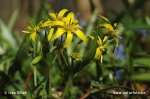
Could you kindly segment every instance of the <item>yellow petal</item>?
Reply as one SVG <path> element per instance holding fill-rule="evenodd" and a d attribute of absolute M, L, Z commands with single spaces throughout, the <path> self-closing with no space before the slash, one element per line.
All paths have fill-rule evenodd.
<path fill-rule="evenodd" d="M 69 18 L 69 22 L 71 18 L 73 21 L 74 18 L 74 14 L 75 13 L 71 12 L 67 15 L 67 18 Z"/>
<path fill-rule="evenodd" d="M 64 16 L 64 14 L 69 10 L 66 9 L 61 10 L 58 14 L 59 19 L 60 18 Z"/>
<path fill-rule="evenodd" d="M 42 21 L 40 21 L 36 27 L 37 28 L 39 29 L 43 23 L 43 19 Z M 48 19 L 48 21 L 49 21 L 49 20 Z"/>
<path fill-rule="evenodd" d="M 53 21 L 51 25 L 52 26 L 58 26 L 59 25 L 60 26 L 64 26 L 64 22 L 62 21 Z"/>
<path fill-rule="evenodd" d="M 34 42 L 35 42 L 36 36 L 36 32 L 34 32 L 30 34 L 30 39 Z"/>
<path fill-rule="evenodd" d="M 31 33 L 28 31 L 21 31 L 24 33 Z"/>
<path fill-rule="evenodd" d="M 65 31 L 63 29 L 59 29 L 55 32 L 57 33 L 52 37 L 51 41 L 53 41 L 62 35 Z"/>
<path fill-rule="evenodd" d="M 32 30 L 31 26 L 28 26 L 27 28 L 28 30 Z"/>
<path fill-rule="evenodd" d="M 103 44 L 103 43 L 100 37 L 98 35 L 98 46 L 102 46 Z"/>
<path fill-rule="evenodd" d="M 54 32 L 54 28 L 51 28 L 48 35 L 48 42 L 50 40 Z"/>
<path fill-rule="evenodd" d="M 102 26 L 109 30 L 110 31 L 114 31 L 114 29 L 112 25 L 107 23 L 105 23 L 99 26 Z"/>
<path fill-rule="evenodd" d="M 108 37 L 106 35 L 103 39 L 103 44 L 107 39 Z"/>
<path fill-rule="evenodd" d="M 76 25 L 72 25 L 72 28 L 75 29 L 82 29 L 82 27 L 77 24 Z"/>
<path fill-rule="evenodd" d="M 76 61 L 82 61 L 82 59 L 80 55 L 76 55 L 75 58 Z"/>
<path fill-rule="evenodd" d="M 50 26 L 52 21 L 48 20 L 46 21 L 39 26 L 41 27 L 45 27 Z"/>
<path fill-rule="evenodd" d="M 79 21 L 75 19 L 73 19 L 73 23 L 78 23 Z"/>
<path fill-rule="evenodd" d="M 96 50 L 95 58 L 99 60 L 102 53 L 100 50 L 99 46 Z"/>
<path fill-rule="evenodd" d="M 117 27 L 118 26 L 117 23 L 114 23 L 114 27 Z"/>
<path fill-rule="evenodd" d="M 103 60 L 103 56 L 101 54 L 100 59 L 101 64 Z"/>
<path fill-rule="evenodd" d="M 57 20 L 56 15 L 55 13 L 51 13 L 49 14 L 52 19 L 53 20 Z"/>
<path fill-rule="evenodd" d="M 78 37 L 84 41 L 87 41 L 87 38 L 84 33 L 80 30 L 76 30 L 75 33 Z"/>
<path fill-rule="evenodd" d="M 67 32 L 67 35 L 66 40 L 64 44 L 64 48 L 69 46 L 70 45 L 72 41 L 73 35 L 71 32 Z"/>

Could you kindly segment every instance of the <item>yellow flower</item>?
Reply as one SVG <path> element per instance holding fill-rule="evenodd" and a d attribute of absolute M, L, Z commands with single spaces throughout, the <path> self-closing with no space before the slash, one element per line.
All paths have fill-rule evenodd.
<path fill-rule="evenodd" d="M 48 27 L 50 28 L 48 36 L 48 40 L 51 41 L 53 41 L 59 37 L 63 35 L 65 38 L 66 36 L 66 40 L 64 44 L 64 48 L 69 46 L 71 44 L 73 37 L 73 33 L 77 35 L 78 37 L 84 41 L 88 40 L 87 39 L 83 32 L 80 30 L 82 29 L 78 24 L 78 19 L 77 21 L 74 17 L 74 13 L 72 12 L 68 13 L 70 14 L 65 15 L 68 10 L 66 9 L 61 10 L 58 14 L 52 13 L 48 14 L 50 15 L 50 19 L 49 19 L 41 24 L 41 27 Z M 55 34 L 54 35 L 55 28 L 56 30 Z"/>
<path fill-rule="evenodd" d="M 66 9 L 61 10 L 58 14 L 52 13 L 48 14 L 50 15 L 50 19 L 49 19 L 46 21 L 42 23 L 41 27 L 49 27 L 50 29 L 48 36 L 48 40 L 50 40 L 54 32 L 54 26 L 61 25 L 63 25 L 63 21 L 62 21 L 66 12 L 69 10 Z"/>
<path fill-rule="evenodd" d="M 117 23 L 115 23 L 112 25 L 108 19 L 103 16 L 99 16 L 107 22 L 108 23 L 100 24 L 100 26 L 105 28 L 109 30 L 109 31 L 108 35 L 114 37 L 114 38 L 116 42 L 116 47 L 118 47 L 119 37 L 120 37 L 119 33 L 122 28 L 123 27 L 119 28 L 118 27 Z"/>
<path fill-rule="evenodd" d="M 77 55 L 75 58 L 76 61 L 82 61 L 82 59 L 80 55 Z"/>
<path fill-rule="evenodd" d="M 65 13 L 69 10 L 65 9 L 62 9 L 64 10 L 61 10 L 58 14 L 52 13 L 49 14 L 51 18 L 52 21 L 62 21 Z"/>
<path fill-rule="evenodd" d="M 100 25 L 101 26 L 102 26 L 106 28 L 107 29 L 112 33 L 115 31 L 115 28 L 113 28 L 117 26 L 116 22 L 113 26 L 109 23 L 105 23 Z"/>
<path fill-rule="evenodd" d="M 120 35 L 118 35 L 118 29 L 115 27 L 117 27 L 117 23 L 114 23 L 113 27 L 112 25 L 108 23 L 105 23 L 100 26 L 102 26 L 109 30 L 109 31 L 108 35 L 114 37 L 114 38 L 116 42 L 116 47 L 118 47 L 119 39 Z"/>
<path fill-rule="evenodd" d="M 64 18 L 63 19 L 62 21 L 55 21 L 55 23 L 53 24 L 58 25 L 60 26 L 58 27 L 56 32 L 52 38 L 51 41 L 53 41 L 62 35 L 64 35 L 66 38 L 66 40 L 64 44 L 64 48 L 69 46 L 71 44 L 73 37 L 73 33 L 77 35 L 78 37 L 84 41 L 87 41 L 87 39 L 85 35 L 81 30 L 81 28 L 78 24 L 78 20 L 74 19 L 74 14 L 75 13 L 71 12 Z M 50 35 L 52 35 L 51 33 Z"/>
<path fill-rule="evenodd" d="M 107 22 L 108 23 L 101 24 L 99 25 L 107 29 L 112 32 L 116 30 L 115 29 L 117 28 L 117 23 L 114 23 L 114 25 L 111 24 L 109 20 L 105 17 L 103 16 L 99 16 Z"/>
<path fill-rule="evenodd" d="M 98 37 L 97 46 L 98 44 L 98 46 L 96 50 L 95 59 L 100 60 L 100 63 L 102 63 L 103 57 L 103 53 L 104 55 L 107 51 L 108 46 L 105 44 L 108 37 L 106 35 L 103 39 L 102 41 L 100 37 Z"/>
<path fill-rule="evenodd" d="M 50 27 L 56 25 L 60 25 L 57 23 L 61 23 L 62 19 L 63 20 L 65 13 L 69 10 L 66 9 L 61 10 L 58 14 L 53 13 L 53 12 L 49 14 L 50 17 L 51 18 L 42 23 L 41 27 L 45 27 L 50 26 Z M 54 23 L 55 23 L 55 24 L 54 25 Z"/>
<path fill-rule="evenodd" d="M 71 56 L 75 61 L 82 61 L 82 57 L 78 54 L 80 53 L 72 53 Z"/>
<path fill-rule="evenodd" d="M 26 31 L 22 31 L 22 32 L 30 34 L 29 35 L 30 41 L 31 39 L 34 43 L 36 39 L 36 35 L 39 30 L 40 30 L 40 26 L 42 22 L 41 21 L 38 25 L 30 26 L 27 27 L 28 30 Z"/>

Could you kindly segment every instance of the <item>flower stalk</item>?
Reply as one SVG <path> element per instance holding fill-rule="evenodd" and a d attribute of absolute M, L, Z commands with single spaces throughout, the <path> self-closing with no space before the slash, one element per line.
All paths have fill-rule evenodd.
<path fill-rule="evenodd" d="M 35 65 L 34 67 L 33 65 L 34 75 L 34 86 L 37 86 L 37 78 L 36 73 L 37 75 L 36 69 Z"/>
<path fill-rule="evenodd" d="M 68 80 L 67 80 L 65 88 L 63 92 L 62 98 L 64 99 L 68 98 L 69 94 L 69 91 L 72 85 L 73 77 L 73 75 L 69 75 Z"/>

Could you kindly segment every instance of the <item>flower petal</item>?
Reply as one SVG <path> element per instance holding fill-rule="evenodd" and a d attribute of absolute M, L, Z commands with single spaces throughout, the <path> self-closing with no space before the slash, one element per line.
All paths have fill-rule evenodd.
<path fill-rule="evenodd" d="M 67 15 L 67 19 L 68 18 L 72 20 L 74 19 L 74 14 L 75 13 L 71 12 Z M 70 20 L 69 19 L 69 21 L 70 21 Z"/>
<path fill-rule="evenodd" d="M 73 34 L 71 32 L 67 32 L 67 35 L 66 40 L 64 44 L 64 48 L 68 47 L 71 43 L 72 42 Z"/>
<path fill-rule="evenodd" d="M 117 27 L 118 26 L 117 23 L 114 23 L 114 27 Z"/>
<path fill-rule="evenodd" d="M 58 26 L 59 25 L 60 26 L 64 26 L 64 22 L 62 21 L 53 21 L 51 25 L 52 26 Z"/>
<path fill-rule="evenodd" d="M 97 40 L 98 46 L 102 46 L 103 44 L 103 43 L 100 37 L 98 35 L 98 42 Z"/>
<path fill-rule="evenodd" d="M 30 26 L 27 27 L 28 30 L 32 30 L 32 27 Z M 34 28 L 34 27 L 33 26 L 33 28 Z"/>
<path fill-rule="evenodd" d="M 95 59 L 99 60 L 101 56 L 102 52 L 101 53 L 99 46 L 96 50 Z"/>
<path fill-rule="evenodd" d="M 48 42 L 50 40 L 54 32 L 54 28 L 51 28 L 48 35 Z"/>
<path fill-rule="evenodd" d="M 58 14 L 58 16 L 59 18 L 64 16 L 64 14 L 69 10 L 66 9 L 61 10 Z"/>
<path fill-rule="evenodd" d="M 52 19 L 52 20 L 56 20 L 57 18 L 56 19 L 56 14 L 55 13 L 51 13 L 49 14 Z"/>
<path fill-rule="evenodd" d="M 73 27 L 71 28 L 76 29 L 81 29 L 82 31 L 82 27 L 77 24 L 71 26 Z"/>
<path fill-rule="evenodd" d="M 106 35 L 103 39 L 103 43 L 105 43 L 105 41 L 106 41 L 108 37 Z"/>
<path fill-rule="evenodd" d="M 39 26 L 41 27 L 45 27 L 50 26 L 52 21 L 48 20 L 44 22 Z"/>
<path fill-rule="evenodd" d="M 65 31 L 62 29 L 58 29 L 56 32 L 56 33 L 51 40 L 52 41 L 53 41 L 63 34 Z"/>
<path fill-rule="evenodd" d="M 24 33 L 31 33 L 28 31 L 21 31 Z"/>
<path fill-rule="evenodd" d="M 103 61 L 103 56 L 101 54 L 100 59 L 101 64 Z"/>
<path fill-rule="evenodd" d="M 34 42 L 35 42 L 36 36 L 36 32 L 34 32 L 30 34 L 30 39 Z"/>
<path fill-rule="evenodd" d="M 52 21 L 48 20 L 44 22 L 39 26 L 41 27 L 45 27 L 50 26 Z"/>
<path fill-rule="evenodd" d="M 114 31 L 114 29 L 112 25 L 107 23 L 102 24 L 99 26 L 102 26 L 109 30 L 110 31 Z"/>
<path fill-rule="evenodd" d="M 87 41 L 87 38 L 84 33 L 80 30 L 76 30 L 75 33 L 78 37 L 84 41 Z"/>

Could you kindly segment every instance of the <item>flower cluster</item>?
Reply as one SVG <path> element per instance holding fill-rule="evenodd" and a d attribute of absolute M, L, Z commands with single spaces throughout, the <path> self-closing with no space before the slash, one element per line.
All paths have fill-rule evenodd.
<path fill-rule="evenodd" d="M 103 56 L 106 52 L 107 53 L 108 50 L 106 50 L 110 47 L 109 46 L 105 44 L 108 37 L 106 35 L 103 39 L 103 41 L 99 36 L 97 42 L 98 48 L 97 46 L 95 57 L 96 59 L 100 60 L 100 63 L 102 63 Z"/>
<path fill-rule="evenodd" d="M 22 32 L 28 33 L 31 41 L 35 42 L 37 37 L 37 34 L 41 33 L 43 29 L 46 29 L 48 34 L 46 35 L 47 41 L 51 42 L 55 42 L 56 40 L 60 40 L 57 38 L 61 37 L 61 42 L 63 44 L 63 48 L 67 48 L 71 43 L 73 39 L 73 36 L 74 34 L 82 40 L 85 41 L 87 41 L 88 37 L 92 38 L 93 41 L 95 38 L 91 36 L 87 36 L 83 33 L 82 29 L 83 31 L 82 27 L 79 26 L 78 21 L 78 20 L 74 18 L 74 13 L 69 11 L 70 10 L 64 9 L 57 14 L 58 13 L 51 13 L 49 14 L 49 18 L 45 20 L 42 20 L 38 25 L 30 26 L 28 27 L 28 31 L 24 31 Z M 116 23 L 112 25 L 106 17 L 100 16 L 100 17 L 106 21 L 104 24 L 100 24 L 99 26 L 107 29 L 109 32 L 101 38 L 102 37 L 98 36 L 97 45 L 96 53 L 95 55 L 95 59 L 100 60 L 100 63 L 102 63 L 103 57 L 104 54 L 108 52 L 108 50 L 110 47 L 106 42 L 110 36 L 114 38 L 116 42 L 115 48 L 116 47 L 118 46 L 118 39 L 119 37 L 117 33 L 118 29 L 117 23 Z M 73 58 L 76 60 L 82 60 L 80 56 L 79 58 L 79 55 L 77 55 Z M 62 40 L 63 37 L 64 40 Z"/>
<path fill-rule="evenodd" d="M 107 35 L 114 38 L 116 42 L 116 47 L 118 47 L 119 40 L 120 36 L 120 32 L 122 31 L 122 26 L 120 27 L 116 24 L 118 23 L 114 23 L 113 26 L 108 19 L 103 16 L 99 16 L 107 22 L 103 24 L 100 24 L 100 26 L 106 28 L 108 31 Z"/>
<path fill-rule="evenodd" d="M 106 44 L 106 40 L 107 41 L 109 37 L 113 37 L 114 38 L 116 42 L 115 46 L 117 49 L 120 35 L 117 33 L 120 33 L 120 29 L 121 31 L 122 27 L 119 28 L 116 22 L 115 24 L 114 22 L 113 26 L 108 19 L 103 16 L 99 16 L 107 22 L 99 25 L 99 26 L 104 28 L 108 30 L 108 32 L 103 38 L 102 40 L 99 36 L 97 42 L 97 46 L 98 46 L 96 50 L 95 59 L 101 60 L 100 61 L 100 63 L 102 63 L 103 57 L 103 55 L 109 52 L 108 50 L 112 47 L 110 45 Z"/>
<path fill-rule="evenodd" d="M 22 31 L 25 33 L 29 34 L 31 36 L 29 36 L 32 41 L 35 42 L 36 38 L 36 36 L 38 32 L 40 29 L 41 22 L 37 25 L 29 26 L 27 27 L 28 31 Z"/>
<path fill-rule="evenodd" d="M 86 41 L 87 41 L 87 37 L 85 35 L 82 31 L 82 29 L 78 24 L 78 20 L 74 18 L 74 13 L 72 12 L 70 12 L 66 9 L 62 9 L 64 10 L 61 10 L 58 14 L 52 13 L 49 14 L 50 18 L 45 21 L 39 22 L 41 23 L 34 27 L 33 28 L 29 27 L 29 31 L 23 31 L 26 33 L 30 33 L 30 37 L 32 41 L 35 41 L 36 37 L 36 35 L 37 31 L 41 28 L 45 28 L 48 27 L 49 29 L 48 38 L 47 36 L 48 41 L 53 41 L 60 37 L 61 36 L 65 38 L 65 42 L 63 46 L 64 48 L 68 47 L 71 43 L 73 38 L 73 34 L 76 34 L 81 40 Z"/>

